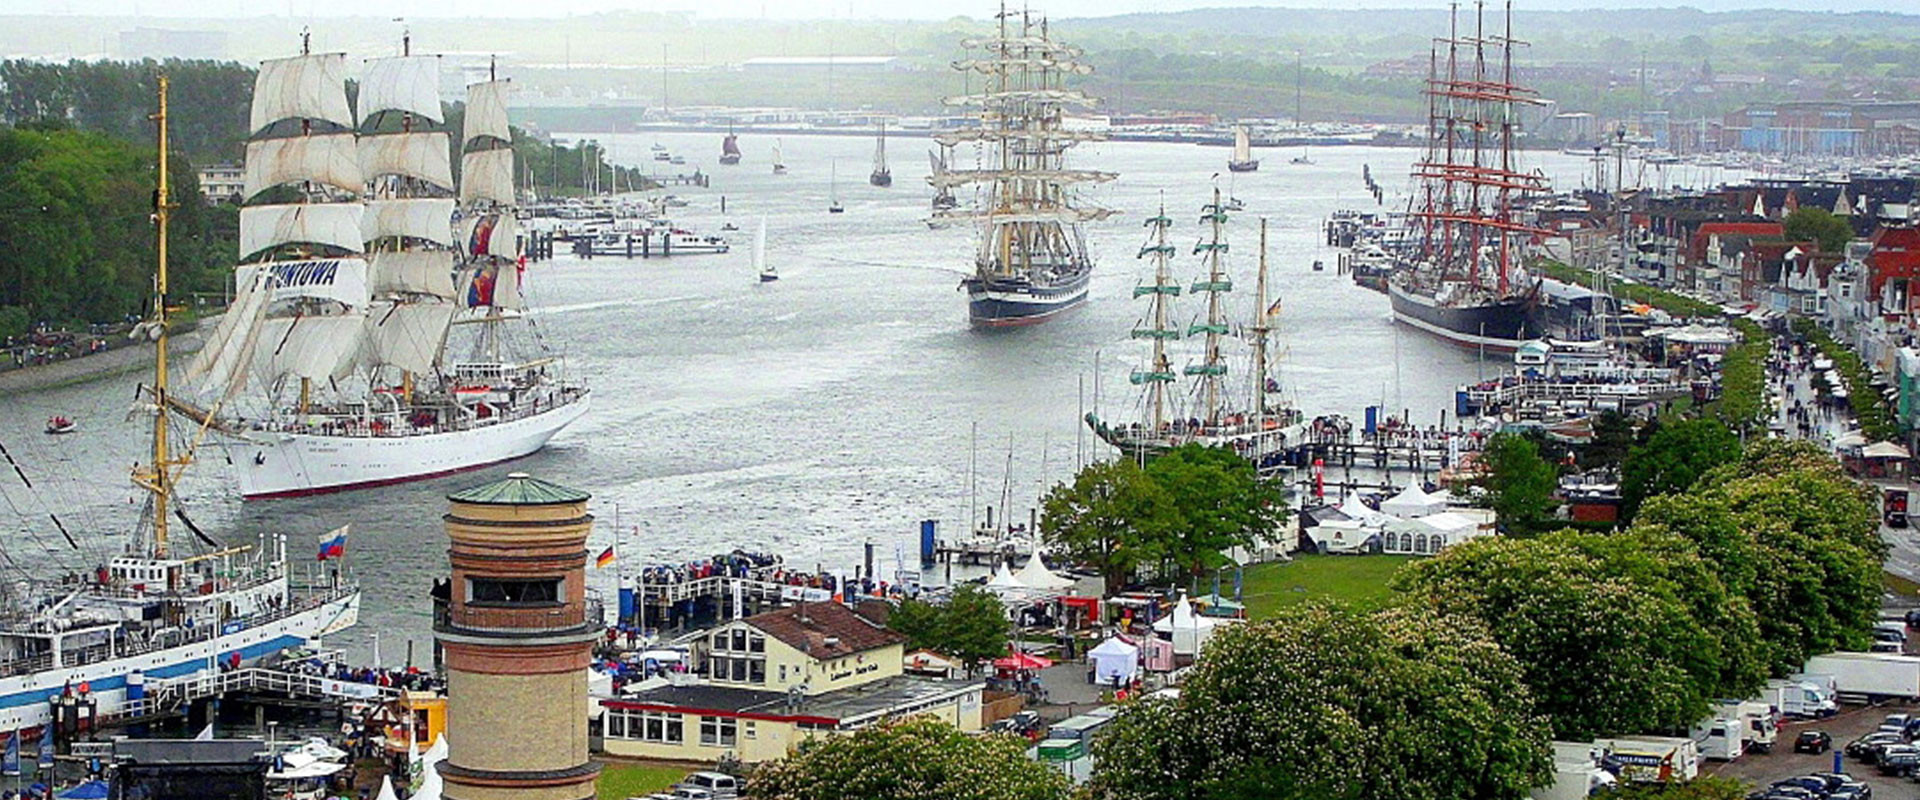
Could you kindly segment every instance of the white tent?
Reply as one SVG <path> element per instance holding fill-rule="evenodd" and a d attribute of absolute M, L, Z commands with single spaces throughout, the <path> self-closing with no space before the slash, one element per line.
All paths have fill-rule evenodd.
<path fill-rule="evenodd" d="M 1139 648 L 1115 635 L 1088 652 L 1086 657 L 1093 668 L 1095 684 L 1111 686 L 1117 677 L 1122 683 L 1132 681 L 1139 672 Z"/>
<path fill-rule="evenodd" d="M 1340 512 L 1348 517 L 1358 527 L 1376 527 L 1382 524 L 1388 519 L 1388 515 L 1368 507 L 1357 494 L 1349 494 L 1338 508 Z"/>
<path fill-rule="evenodd" d="M 1445 500 L 1428 494 L 1415 482 L 1399 493 L 1381 503 L 1381 512 L 1404 519 L 1410 519 L 1440 513 L 1446 509 Z"/>
<path fill-rule="evenodd" d="M 1156 621 L 1153 625 L 1155 632 L 1169 634 L 1176 654 L 1196 654 L 1221 622 L 1218 618 L 1207 617 L 1196 614 L 1187 598 L 1183 595 L 1171 614 Z"/>
<path fill-rule="evenodd" d="M 383 776 L 381 788 L 375 800 L 399 800 L 398 796 L 393 787 L 390 776 Z"/>
<path fill-rule="evenodd" d="M 1305 531 L 1318 553 L 1357 553 L 1366 551 L 1368 543 L 1378 534 L 1378 527 L 1368 527 L 1354 520 L 1325 521 Z"/>
<path fill-rule="evenodd" d="M 993 577 L 986 585 L 995 588 L 1027 588 L 1027 585 L 1016 578 L 1007 564 L 1002 561 Z"/>
<path fill-rule="evenodd" d="M 1865 447 L 1862 451 L 1862 456 L 1866 458 L 1880 458 L 1903 459 L 1910 458 L 1910 454 L 1907 449 L 1895 443 L 1882 441 Z"/>
<path fill-rule="evenodd" d="M 1042 589 L 1061 589 L 1070 588 L 1076 585 L 1077 581 L 1053 573 L 1046 565 L 1040 553 L 1036 552 L 1034 556 L 1012 577 L 1022 585 Z"/>

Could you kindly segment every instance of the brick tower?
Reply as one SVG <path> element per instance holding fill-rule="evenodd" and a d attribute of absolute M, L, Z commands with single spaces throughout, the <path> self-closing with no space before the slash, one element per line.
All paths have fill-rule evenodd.
<path fill-rule="evenodd" d="M 448 758 L 439 765 L 446 800 L 582 800 L 594 797 L 599 766 L 588 757 L 585 672 L 603 619 L 598 600 L 588 596 L 585 586 L 586 540 L 593 520 L 586 507 L 589 494 L 513 472 L 505 480 L 452 494 L 445 524 L 450 540 L 452 579 L 449 598 L 436 601 L 434 628 L 448 675 Z"/>

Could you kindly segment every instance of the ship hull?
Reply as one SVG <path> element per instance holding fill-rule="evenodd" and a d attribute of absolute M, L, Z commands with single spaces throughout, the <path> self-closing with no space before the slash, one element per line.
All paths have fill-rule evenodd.
<path fill-rule="evenodd" d="M 42 726 L 50 720 L 49 697 L 86 686 L 100 716 L 118 714 L 126 703 L 128 676 L 138 671 L 145 677 L 149 696 L 160 682 L 177 680 L 220 668 L 216 666 L 237 652 L 245 664 L 357 624 L 361 595 L 355 591 L 344 593 L 300 611 L 208 640 L 70 667 L 55 668 L 0 678 L 0 731 L 15 731 Z"/>
<path fill-rule="evenodd" d="M 1542 338 L 1545 334 L 1536 308 L 1524 299 L 1512 298 L 1481 305 L 1442 306 L 1427 297 L 1410 292 L 1396 283 L 1390 283 L 1387 288 L 1396 321 L 1442 338 L 1459 346 L 1497 352 L 1511 352 L 1525 342 Z"/>
<path fill-rule="evenodd" d="M 577 400 L 545 412 L 502 423 L 464 430 L 402 437 L 382 436 L 335 436 L 265 432 L 250 433 L 244 441 L 229 443 L 228 448 L 246 500 L 303 496 L 382 486 L 442 476 L 493 465 L 525 456 L 542 448 L 557 433 L 586 413 L 591 394 L 584 394 Z"/>
<path fill-rule="evenodd" d="M 1083 271 L 1072 279 L 1048 286 L 1033 286 L 1024 281 L 987 280 L 976 277 L 962 281 L 969 297 L 969 320 L 976 328 L 1000 328 L 1025 326 L 1043 323 L 1082 305 L 1087 299 L 1089 271 Z"/>

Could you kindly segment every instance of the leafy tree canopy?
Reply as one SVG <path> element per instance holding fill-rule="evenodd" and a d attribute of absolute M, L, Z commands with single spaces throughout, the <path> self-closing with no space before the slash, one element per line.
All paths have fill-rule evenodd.
<path fill-rule="evenodd" d="M 1482 455 L 1482 462 L 1489 468 L 1485 481 L 1491 506 L 1497 512 L 1499 525 L 1511 532 L 1525 533 L 1537 530 L 1549 522 L 1553 509 L 1551 496 L 1557 485 L 1557 470 L 1540 455 L 1539 447 L 1527 437 L 1511 434 L 1502 434 L 1492 437 Z"/>
<path fill-rule="evenodd" d="M 914 599 L 905 600 L 888 618 L 888 626 L 907 636 L 909 649 L 928 649 L 959 659 L 971 669 L 979 663 L 1007 653 L 1008 626 L 1005 608 L 997 597 L 977 585 L 963 583 L 945 603 L 937 604 Z"/>
<path fill-rule="evenodd" d="M 1808 206 L 1799 208 L 1787 214 L 1784 223 L 1784 231 L 1787 238 L 1796 241 L 1813 241 L 1818 243 L 1821 253 L 1842 253 L 1853 234 L 1852 228 L 1845 220 L 1822 208 Z"/>
<path fill-rule="evenodd" d="M 1385 800 L 1453 800 L 1470 797 L 1517 797 L 1551 777 L 1546 723 L 1533 711 L 1519 665 L 1472 622 L 1405 608 L 1374 614 L 1318 603 L 1292 607 L 1274 619 L 1228 628 L 1213 639 L 1175 701 L 1148 700 L 1127 704 L 1094 746 L 1097 766 L 1090 787 L 1092 797 L 1133 800 L 1207 800 L 1234 798 Z"/>
<path fill-rule="evenodd" d="M 757 767 L 743 794 L 750 800 L 926 800 L 931 797 L 958 800 L 1066 800 L 1073 795 L 1068 779 L 1050 766 L 1025 757 L 1026 740 L 1006 735 L 967 735 L 942 720 L 919 716 L 873 726 L 850 734 L 816 737 L 803 741 L 791 756 Z"/>
<path fill-rule="evenodd" d="M 1710 469 L 1741 457 L 1740 443 L 1726 425 L 1715 419 L 1705 418 L 1683 421 L 1663 426 L 1644 444 L 1631 448 L 1622 466 L 1622 519 L 1630 522 L 1646 498 L 1685 490 Z"/>

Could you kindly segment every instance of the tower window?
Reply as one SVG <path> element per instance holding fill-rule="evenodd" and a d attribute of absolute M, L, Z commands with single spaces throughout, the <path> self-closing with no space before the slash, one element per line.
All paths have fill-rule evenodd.
<path fill-rule="evenodd" d="M 468 579 L 468 602 L 477 604 L 498 605 L 550 605 L 560 603 L 561 578 L 503 579 L 473 577 Z"/>

